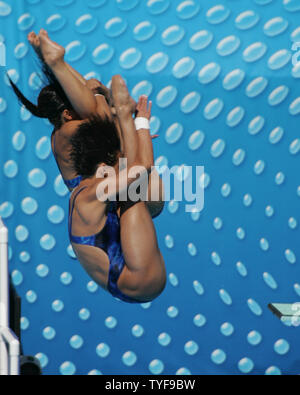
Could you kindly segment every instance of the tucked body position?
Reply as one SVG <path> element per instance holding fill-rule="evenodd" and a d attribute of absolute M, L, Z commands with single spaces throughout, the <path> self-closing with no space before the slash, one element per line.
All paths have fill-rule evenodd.
<path fill-rule="evenodd" d="M 117 298 L 128 303 L 143 303 L 151 301 L 161 294 L 166 284 L 166 273 L 164 261 L 159 248 L 155 228 L 145 201 L 140 200 L 134 201 L 127 194 L 127 199 L 119 199 L 134 183 L 138 184 L 139 193 L 143 194 L 139 181 L 151 174 L 154 165 L 152 139 L 146 122 L 137 129 L 133 119 L 129 92 L 123 79 L 119 76 L 114 76 L 112 82 L 112 90 L 115 107 L 120 126 L 123 143 L 123 154 L 127 161 L 127 165 L 124 169 L 120 163 L 120 138 L 115 123 L 111 119 L 95 116 L 80 124 L 71 140 L 72 147 L 70 155 L 74 170 L 83 176 L 81 183 L 73 192 L 70 199 L 69 230 L 70 238 L 74 251 L 83 267 L 94 281 Z M 150 119 L 151 107 L 147 97 L 141 97 L 137 107 L 137 119 Z M 144 185 L 148 186 L 148 180 Z"/>
<path fill-rule="evenodd" d="M 65 49 L 50 39 L 47 32 L 42 29 L 38 35 L 33 32 L 28 35 L 28 39 L 40 59 L 43 73 L 46 78 L 48 85 L 43 88 L 39 95 L 37 105 L 30 102 L 11 80 L 11 84 L 19 100 L 34 116 L 48 119 L 54 128 L 51 137 L 52 151 L 63 179 L 70 192 L 77 187 L 82 180 L 82 175 L 75 170 L 70 160 L 71 139 L 78 127 L 90 117 L 95 115 L 112 120 L 117 128 L 120 141 L 120 153 L 122 157 L 124 144 L 110 89 L 95 79 L 87 80 L 64 60 Z M 149 177 L 149 191 L 158 189 L 161 199 L 153 201 L 148 198 L 147 205 L 152 217 L 156 217 L 162 212 L 164 205 L 162 180 L 157 178 L 154 171 L 155 177 Z M 134 112 L 136 108 L 136 102 L 129 96 L 127 105 Z"/>
<path fill-rule="evenodd" d="M 132 115 L 137 111 L 136 102 L 131 98 L 124 82 L 120 77 L 113 78 L 114 94 L 99 81 L 94 80 L 86 81 L 79 73 L 66 63 L 64 57 L 65 49 L 51 40 L 44 29 L 37 36 L 33 31 L 28 37 L 42 63 L 42 68 L 48 84 L 40 92 L 37 105 L 30 102 L 11 80 L 11 84 L 21 103 L 34 115 L 41 118 L 47 118 L 54 128 L 51 138 L 53 153 L 62 176 L 69 190 L 73 192 L 70 202 L 70 222 L 69 229 L 71 241 L 78 258 L 90 276 L 101 286 L 123 301 L 131 303 L 140 303 L 154 300 L 164 289 L 166 278 L 164 262 L 159 249 L 152 219 L 160 214 L 164 206 L 162 181 L 155 170 L 150 173 L 150 168 L 153 164 L 153 149 L 149 129 L 136 130 Z M 119 167 L 118 162 L 120 158 L 128 160 L 128 171 L 134 165 L 142 165 L 147 170 L 148 180 L 148 191 L 139 202 L 118 202 L 102 201 L 94 189 L 101 184 L 98 172 L 109 165 L 115 168 L 122 185 L 116 186 L 115 195 L 126 191 L 127 173 Z M 144 97 L 138 103 L 138 117 L 150 117 Z M 101 183 L 109 182 L 111 177 L 105 177 Z M 131 178 L 128 185 L 134 182 Z"/>

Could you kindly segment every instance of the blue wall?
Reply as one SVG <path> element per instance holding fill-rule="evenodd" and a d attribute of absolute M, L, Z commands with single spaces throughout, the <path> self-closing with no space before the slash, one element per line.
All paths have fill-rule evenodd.
<path fill-rule="evenodd" d="M 17 290 L 23 299 L 22 332 L 25 353 L 39 356 L 46 374 L 72 373 L 135 374 L 265 374 L 299 374 L 299 329 L 285 326 L 267 310 L 268 302 L 298 302 L 300 295 L 299 256 L 299 211 L 300 201 L 299 154 L 300 150 L 299 127 L 300 101 L 298 83 L 300 68 L 292 65 L 292 42 L 300 41 L 299 0 L 196 0 L 192 1 L 172 0 L 6 0 L 0 2 L 0 38 L 7 45 L 7 69 L 11 76 L 32 100 L 36 99 L 40 85 L 33 53 L 26 41 L 26 34 L 33 29 L 47 28 L 54 39 L 67 47 L 67 60 L 85 75 L 98 76 L 107 84 L 113 74 L 120 73 L 125 77 L 134 96 L 145 93 L 154 101 L 152 128 L 162 136 L 155 143 L 156 164 L 205 166 L 205 208 L 201 215 L 185 213 L 183 202 L 168 204 L 163 214 L 156 222 L 159 240 L 166 262 L 169 279 L 167 289 L 161 297 L 149 305 L 131 306 L 118 302 L 93 284 L 75 259 L 67 237 L 68 196 L 50 152 L 50 125 L 34 118 L 18 107 L 1 68 L 0 103 L 0 211 L 10 230 L 10 268 Z"/>

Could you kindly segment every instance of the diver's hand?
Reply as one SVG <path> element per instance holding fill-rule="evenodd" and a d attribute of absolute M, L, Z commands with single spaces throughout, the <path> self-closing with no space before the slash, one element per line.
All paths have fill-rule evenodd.
<path fill-rule="evenodd" d="M 86 85 L 95 95 L 98 91 L 98 89 L 103 85 L 96 79 L 93 78 L 86 81 Z"/>
<path fill-rule="evenodd" d="M 142 95 L 139 99 L 139 101 L 136 108 L 136 117 L 140 117 L 147 118 L 150 122 L 151 117 L 152 107 L 152 101 L 149 101 L 148 103 L 148 97 L 144 95 Z M 151 139 L 154 140 L 156 139 L 160 136 L 157 134 L 153 135 L 152 134 Z"/>
<path fill-rule="evenodd" d="M 136 117 L 140 117 L 147 118 L 150 122 L 152 107 L 152 101 L 148 101 L 148 97 L 146 95 L 142 95 L 139 99 L 139 101 L 136 108 Z"/>

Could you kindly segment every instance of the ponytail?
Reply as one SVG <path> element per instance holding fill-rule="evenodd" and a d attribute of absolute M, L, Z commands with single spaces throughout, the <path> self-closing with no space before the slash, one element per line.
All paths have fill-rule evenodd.
<path fill-rule="evenodd" d="M 26 109 L 35 116 L 41 118 L 46 118 L 53 124 L 56 129 L 60 128 L 62 124 L 61 117 L 64 109 L 73 110 L 72 104 L 71 104 L 62 87 L 51 70 L 41 58 L 41 66 L 43 74 L 46 78 L 47 85 L 41 91 L 38 98 L 38 104 L 36 105 L 28 100 L 14 83 L 8 76 L 12 88 L 21 104 L 23 104 Z"/>
<path fill-rule="evenodd" d="M 8 77 L 9 81 L 15 93 L 18 98 L 20 103 L 31 113 L 35 116 L 41 118 L 48 118 L 46 114 L 43 114 L 43 113 L 39 108 L 38 106 L 30 102 L 23 94 L 9 76 Z"/>

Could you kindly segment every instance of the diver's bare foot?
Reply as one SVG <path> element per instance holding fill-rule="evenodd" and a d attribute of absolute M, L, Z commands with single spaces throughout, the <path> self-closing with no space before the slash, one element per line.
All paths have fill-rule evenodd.
<path fill-rule="evenodd" d="M 40 48 L 40 49 L 45 62 L 49 67 L 53 67 L 62 62 L 63 62 L 65 53 L 65 49 L 61 46 L 50 39 L 47 32 L 43 29 L 42 28 L 39 34 Z"/>
<path fill-rule="evenodd" d="M 40 40 L 38 35 L 37 36 L 34 31 L 30 33 L 28 35 L 28 40 L 30 44 L 33 48 L 39 57 L 43 57 L 42 56 L 40 45 Z"/>
<path fill-rule="evenodd" d="M 130 103 L 132 113 L 135 114 L 137 109 L 137 104 L 135 100 L 131 97 L 130 96 L 130 101 L 129 105 Z"/>
<path fill-rule="evenodd" d="M 126 106 L 127 108 L 130 99 L 130 95 L 126 84 L 123 78 L 119 75 L 116 75 L 112 77 L 112 85 L 111 83 L 112 94 L 114 102 L 115 107 L 117 110 L 121 108 Z"/>
<path fill-rule="evenodd" d="M 112 95 L 114 106 L 117 112 L 123 109 L 124 110 L 129 111 L 133 114 L 135 113 L 136 109 L 136 103 L 132 98 L 129 93 L 127 86 L 124 80 L 120 75 L 117 75 L 112 78 Z"/>

